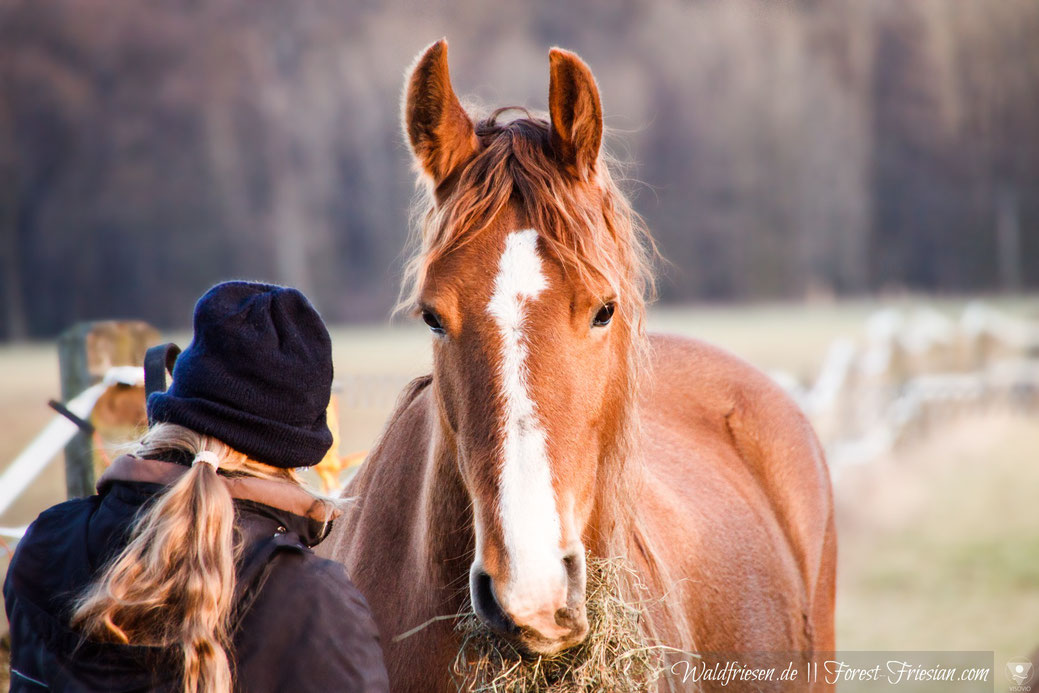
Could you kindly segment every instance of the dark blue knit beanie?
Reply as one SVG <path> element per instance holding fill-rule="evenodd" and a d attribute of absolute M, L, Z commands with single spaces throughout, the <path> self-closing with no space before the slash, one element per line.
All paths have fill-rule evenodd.
<path fill-rule="evenodd" d="M 302 293 L 295 289 L 249 282 L 225 282 L 210 289 L 195 305 L 193 341 L 176 359 L 169 391 L 151 393 L 146 404 L 150 423 L 171 422 L 218 439 L 255 460 L 277 467 L 289 468 L 314 465 L 322 460 L 334 441 L 326 420 L 333 373 L 330 336 L 321 318 Z"/>

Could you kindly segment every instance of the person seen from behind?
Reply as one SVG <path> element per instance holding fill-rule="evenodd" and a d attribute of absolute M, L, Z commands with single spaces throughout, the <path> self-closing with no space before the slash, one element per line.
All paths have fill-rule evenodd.
<path fill-rule="evenodd" d="M 388 691 L 388 682 L 375 625 L 366 604 L 340 564 L 317 557 L 310 549 L 325 538 L 338 511 L 336 503 L 307 491 L 294 470 L 319 463 L 333 444 L 326 417 L 332 382 L 331 341 L 324 323 L 305 297 L 294 289 L 248 282 L 227 282 L 210 289 L 195 306 L 193 342 L 174 361 L 172 386 L 164 393 L 165 367 L 177 349 L 149 350 L 147 407 L 150 427 L 132 454 L 118 457 L 98 481 L 96 496 L 67 501 L 42 513 L 27 531 L 14 556 L 3 589 L 11 633 L 11 691 L 140 691 L 227 692 Z"/>

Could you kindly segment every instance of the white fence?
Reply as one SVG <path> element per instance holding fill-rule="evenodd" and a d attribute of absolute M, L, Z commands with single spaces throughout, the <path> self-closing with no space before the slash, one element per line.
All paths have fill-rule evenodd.
<path fill-rule="evenodd" d="M 981 303 L 971 303 L 956 321 L 928 307 L 911 310 L 883 309 L 868 319 L 864 336 L 857 340 L 842 338 L 832 343 L 816 381 L 806 388 L 788 373 L 775 373 L 773 377 L 793 395 L 814 424 L 826 448 L 833 472 L 883 456 L 916 433 L 958 414 L 998 406 L 1029 410 L 1039 408 L 1039 324 L 1005 314 Z"/>
<path fill-rule="evenodd" d="M 0 517 L 11 506 L 58 454 L 79 430 L 75 423 L 57 413 L 40 432 L 3 472 L 0 476 Z M 64 404 L 67 409 L 82 419 L 89 419 L 95 405 L 107 389 L 114 386 L 143 386 L 144 378 L 143 368 L 120 366 L 109 369 L 101 382 L 90 387 Z M 24 534 L 25 526 L 15 527 L 0 527 L 0 537 L 19 538 Z"/>

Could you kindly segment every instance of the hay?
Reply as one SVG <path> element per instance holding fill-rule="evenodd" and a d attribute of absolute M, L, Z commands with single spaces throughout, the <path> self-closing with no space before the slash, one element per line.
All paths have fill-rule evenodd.
<path fill-rule="evenodd" d="M 490 632 L 473 612 L 462 615 L 455 629 L 462 635 L 462 643 L 453 665 L 453 673 L 460 690 L 476 693 L 567 693 L 582 691 L 653 691 L 657 680 L 665 669 L 664 647 L 653 644 L 640 626 L 644 603 L 631 604 L 623 598 L 625 582 L 638 585 L 638 578 L 622 559 L 596 559 L 588 557 L 586 604 L 590 629 L 589 635 L 580 645 L 551 656 L 532 656 L 521 653 L 509 642 Z"/>

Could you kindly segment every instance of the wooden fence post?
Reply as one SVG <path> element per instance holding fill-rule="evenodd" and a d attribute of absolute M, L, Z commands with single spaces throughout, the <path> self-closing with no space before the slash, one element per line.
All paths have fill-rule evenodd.
<path fill-rule="evenodd" d="M 146 349 L 160 341 L 160 334 L 155 328 L 141 321 L 102 321 L 78 323 L 59 335 L 58 350 L 62 397 L 65 402 L 101 380 L 107 370 L 114 366 L 142 366 Z M 65 447 L 66 488 L 69 498 L 89 496 L 94 493 L 95 473 L 94 445 L 90 437 L 80 431 Z"/>

